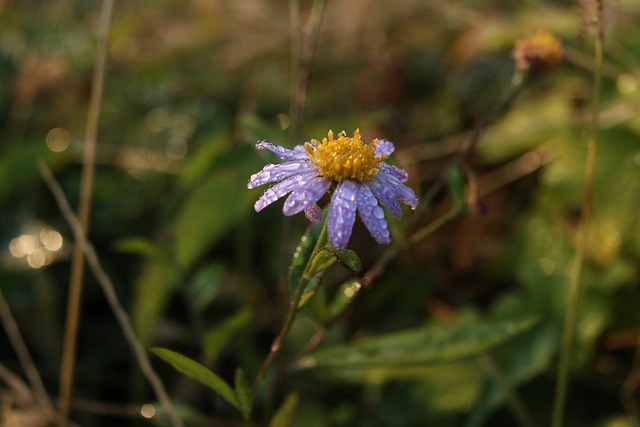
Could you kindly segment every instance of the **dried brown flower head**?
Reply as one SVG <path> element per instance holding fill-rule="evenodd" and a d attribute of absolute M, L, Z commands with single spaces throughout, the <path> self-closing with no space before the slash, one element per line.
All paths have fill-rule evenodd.
<path fill-rule="evenodd" d="M 550 33 L 544 30 L 538 30 L 534 36 L 524 39 L 517 40 L 514 47 L 513 56 L 516 62 L 517 69 L 528 74 L 534 74 L 551 70 L 557 67 L 562 62 L 562 46 L 559 40 Z"/>

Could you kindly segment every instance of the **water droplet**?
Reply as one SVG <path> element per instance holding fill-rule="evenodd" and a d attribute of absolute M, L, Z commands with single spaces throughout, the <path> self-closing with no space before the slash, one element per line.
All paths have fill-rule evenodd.
<path fill-rule="evenodd" d="M 373 210 L 373 214 L 375 218 L 380 219 L 384 218 L 384 214 L 383 210 L 379 207 L 378 207 Z"/>

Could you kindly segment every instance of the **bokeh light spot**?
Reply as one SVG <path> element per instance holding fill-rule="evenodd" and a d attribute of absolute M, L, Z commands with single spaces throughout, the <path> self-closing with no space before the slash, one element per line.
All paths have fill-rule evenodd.
<path fill-rule="evenodd" d="M 26 234 L 22 234 L 18 239 L 18 245 L 19 251 L 23 256 L 31 254 L 35 250 L 37 246 L 37 242 L 36 238 L 32 235 Z"/>
<path fill-rule="evenodd" d="M 170 122 L 170 117 L 168 112 L 163 108 L 158 107 L 152 110 L 148 113 L 145 119 L 145 123 L 150 130 L 154 132 L 161 132 L 169 126 Z"/>
<path fill-rule="evenodd" d="M 183 138 L 179 137 L 172 137 L 167 143 L 165 148 L 166 156 L 174 160 L 178 160 L 183 158 L 186 154 L 188 149 L 188 144 Z"/>
<path fill-rule="evenodd" d="M 183 138 L 187 138 L 192 135 L 195 129 L 195 122 L 189 115 L 185 114 L 177 114 L 173 119 L 171 123 L 171 131 L 175 136 Z"/>
<path fill-rule="evenodd" d="M 61 128 L 54 128 L 49 131 L 46 137 L 46 142 L 47 146 L 51 151 L 59 153 L 65 151 L 69 147 L 70 143 L 70 135 L 65 129 Z"/>
<path fill-rule="evenodd" d="M 154 417 L 156 412 L 155 406 L 151 404 L 144 404 L 140 410 L 140 414 L 145 418 L 149 419 Z"/>
<path fill-rule="evenodd" d="M 358 282 L 354 282 L 348 286 L 344 288 L 343 292 L 346 297 L 348 298 L 352 298 L 357 294 L 361 287 L 361 284 Z"/>
<path fill-rule="evenodd" d="M 37 269 L 42 267 L 48 263 L 47 257 L 44 251 L 40 248 L 35 248 L 27 257 L 27 261 L 30 267 Z"/>
<path fill-rule="evenodd" d="M 45 248 L 50 251 L 57 251 L 61 249 L 63 244 L 63 240 L 62 235 L 58 232 L 54 230 L 47 228 L 43 228 L 40 233 L 40 240 Z"/>
<path fill-rule="evenodd" d="M 549 276 L 554 272 L 555 268 L 555 263 L 552 259 L 545 257 L 540 259 L 539 260 L 539 265 L 542 271 L 545 276 Z"/>
<path fill-rule="evenodd" d="M 631 94 L 637 90 L 638 86 L 638 80 L 633 74 L 624 73 L 619 75 L 616 81 L 618 91 L 622 94 L 627 95 Z"/>

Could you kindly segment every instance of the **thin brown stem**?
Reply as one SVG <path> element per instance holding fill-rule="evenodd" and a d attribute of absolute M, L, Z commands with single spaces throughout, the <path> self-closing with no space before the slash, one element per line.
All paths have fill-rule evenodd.
<path fill-rule="evenodd" d="M 303 119 L 307 96 L 312 64 L 317 44 L 319 30 L 325 10 L 326 0 L 314 0 L 306 25 L 306 30 L 302 28 L 298 0 L 290 0 L 290 8 L 292 43 L 292 71 L 294 82 L 291 96 L 289 134 L 289 142 L 291 146 L 298 143 L 300 132 L 300 127 Z"/>
<path fill-rule="evenodd" d="M 0 380 L 4 381 L 7 386 L 12 390 L 16 400 L 21 404 L 32 404 L 34 400 L 34 397 L 28 385 L 17 375 L 11 371 L 4 365 L 0 361 Z"/>
<path fill-rule="evenodd" d="M 575 327 L 576 314 L 582 285 L 582 277 L 588 240 L 589 224 L 592 202 L 593 184 L 595 171 L 599 122 L 599 99 L 602 74 L 603 52 L 603 38 L 598 37 L 595 41 L 594 51 L 595 63 L 590 125 L 585 166 L 584 185 L 584 191 L 581 208 L 581 214 L 576 237 L 576 251 L 571 273 L 567 303 L 567 309 L 564 321 L 557 375 L 557 379 L 551 423 L 552 427 L 562 427 L 564 423 L 564 416 L 569 377 L 569 366 Z"/>
<path fill-rule="evenodd" d="M 50 411 L 53 411 L 53 405 L 31 356 L 27 346 L 21 334 L 18 326 L 7 303 L 1 290 L 0 291 L 0 319 L 13 348 L 17 355 L 20 363 L 30 384 L 38 404 Z"/>
<path fill-rule="evenodd" d="M 100 285 L 114 315 L 120 326 L 125 337 L 135 356 L 139 366 L 171 421 L 174 426 L 182 427 L 183 423 L 174 408 L 161 380 L 153 368 L 145 348 L 138 339 L 128 315 L 120 303 L 111 280 L 102 267 L 94 248 L 87 240 L 79 220 L 74 214 L 66 198 L 62 189 L 44 162 L 39 164 L 42 177 L 52 193 L 61 212 L 71 229 L 76 241 L 81 241 L 84 255 L 88 266 Z"/>
<path fill-rule="evenodd" d="M 97 137 L 101 108 L 104 80 L 107 59 L 108 43 L 114 0 L 103 0 L 101 11 L 96 53 L 85 137 L 80 195 L 78 213 L 82 234 L 86 235 L 88 230 L 95 163 L 95 156 L 97 144 Z M 62 426 L 68 425 L 68 418 L 72 393 L 72 386 L 74 373 L 77 338 L 82 292 L 84 271 L 83 248 L 83 240 L 78 239 L 73 250 L 69 291 L 59 390 L 60 397 L 59 402 L 63 420 Z"/>
<path fill-rule="evenodd" d="M 302 28 L 300 14 L 299 0 L 289 0 L 290 33 L 291 43 L 291 82 L 289 112 L 289 146 L 294 146 L 298 138 L 299 128 L 298 105 L 298 90 L 301 72 L 300 68 L 302 52 L 302 40 L 303 36 L 301 28 Z"/>

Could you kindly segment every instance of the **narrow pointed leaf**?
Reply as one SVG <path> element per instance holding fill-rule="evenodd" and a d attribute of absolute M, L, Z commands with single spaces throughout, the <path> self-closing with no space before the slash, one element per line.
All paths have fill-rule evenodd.
<path fill-rule="evenodd" d="M 325 270 L 331 266 L 335 262 L 337 257 L 331 252 L 330 247 L 325 246 L 315 252 L 309 262 L 308 270 L 307 274 L 309 278 Z"/>
<path fill-rule="evenodd" d="M 229 340 L 241 330 L 247 327 L 251 321 L 252 315 L 250 310 L 246 309 L 234 314 L 208 329 L 204 332 L 202 340 L 202 347 L 205 359 L 208 361 L 215 359 L 224 346 L 229 342 Z"/>
<path fill-rule="evenodd" d="M 465 181 L 464 177 L 461 172 L 457 167 L 450 167 L 447 171 L 446 177 L 447 181 L 448 188 L 452 198 L 453 202 L 456 207 L 462 207 L 465 203 Z"/>
<path fill-rule="evenodd" d="M 250 390 L 246 383 L 243 370 L 241 369 L 237 369 L 234 381 L 235 385 L 235 393 L 243 416 L 246 420 L 250 419 L 252 406 L 252 395 Z"/>
<path fill-rule="evenodd" d="M 361 289 L 361 284 L 357 278 L 353 278 L 343 284 L 334 298 L 329 308 L 331 317 L 335 318 L 344 312 L 344 311 L 350 304 Z"/>
<path fill-rule="evenodd" d="M 151 352 L 174 367 L 177 371 L 197 381 L 213 390 L 228 402 L 238 409 L 242 410 L 239 402 L 233 389 L 219 376 L 205 366 L 177 352 L 165 348 L 151 347 Z"/>
<path fill-rule="evenodd" d="M 269 424 L 269 427 L 287 427 L 291 426 L 299 400 L 299 396 L 295 393 L 291 393 L 286 399 L 277 411 Z"/>
<path fill-rule="evenodd" d="M 327 240 L 326 233 L 322 231 L 325 226 L 326 218 L 319 223 L 315 224 L 310 224 L 305 233 L 301 238 L 299 245 L 295 249 L 289 272 L 289 289 L 291 294 L 294 294 L 296 288 L 300 282 L 306 268 L 312 256 L 317 245 L 320 243 L 321 247 L 325 245 Z"/>
<path fill-rule="evenodd" d="M 362 266 L 361 261 L 358 255 L 354 251 L 347 249 L 339 249 L 331 248 L 330 253 L 343 265 L 354 273 L 358 273 L 362 271 Z"/>
<path fill-rule="evenodd" d="M 496 346 L 532 328 L 537 323 L 535 319 L 529 318 L 524 320 L 514 321 L 490 322 L 454 327 L 437 326 L 433 327 L 425 327 L 393 333 L 352 343 L 326 348 L 304 358 L 299 361 L 298 368 L 319 370 L 340 378 L 365 379 L 371 371 L 390 370 L 403 368 L 429 365 L 454 361 L 475 356 Z"/>

